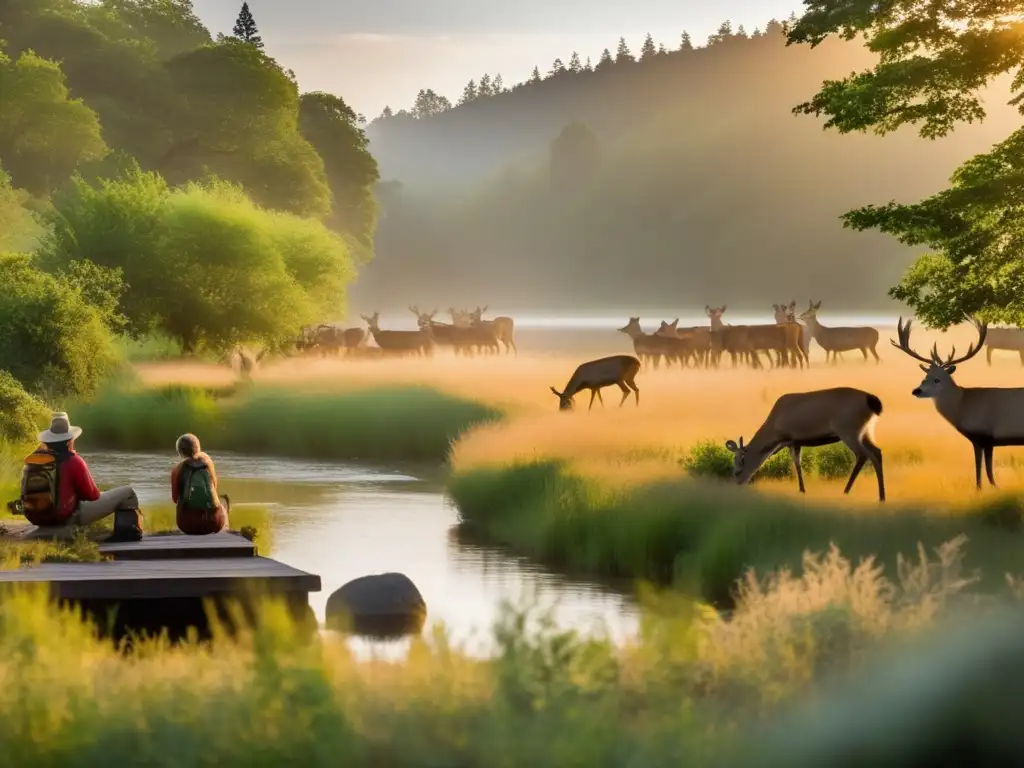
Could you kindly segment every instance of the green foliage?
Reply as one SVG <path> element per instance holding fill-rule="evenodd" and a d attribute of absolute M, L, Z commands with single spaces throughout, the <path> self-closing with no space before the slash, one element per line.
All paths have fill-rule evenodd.
<path fill-rule="evenodd" d="M 1003 573 L 1016 570 L 1024 544 L 973 510 L 961 515 L 940 515 L 906 506 L 893 515 L 873 515 L 827 506 L 810 506 L 799 500 L 755 493 L 752 489 L 692 480 L 658 483 L 625 490 L 609 490 L 593 480 L 577 475 L 558 462 L 532 462 L 456 473 L 449 482 L 449 493 L 459 509 L 460 519 L 481 537 L 552 567 L 603 576 L 671 582 L 719 606 L 733 604 L 735 581 L 750 567 L 762 572 L 788 567 L 799 574 L 803 552 L 824 550 L 831 541 L 851 558 L 876 556 L 879 564 L 894 569 L 898 552 L 915 549 L 918 542 L 931 549 L 964 533 L 970 538 L 965 561 L 971 567 L 986 566 L 985 590 L 1004 588 Z"/>
<path fill-rule="evenodd" d="M 74 404 L 74 418 L 89 434 L 90 444 L 124 450 L 168 449 L 183 431 L 193 431 L 211 451 L 228 450 L 246 454 L 372 461 L 446 461 L 451 442 L 473 425 L 500 419 L 503 413 L 479 403 L 452 397 L 426 387 L 392 387 L 336 393 L 305 394 L 273 389 L 243 389 L 235 393 L 220 393 L 199 388 L 176 387 L 159 390 L 104 389 L 94 400 Z"/>
<path fill-rule="evenodd" d="M 247 2 L 243 2 L 240 12 L 233 30 L 233 35 L 238 39 L 259 49 L 263 49 L 264 45 L 262 39 L 259 35 L 257 26 L 254 18 L 250 10 Z"/>
<path fill-rule="evenodd" d="M 29 251 L 38 244 L 38 238 L 42 233 L 42 228 L 27 205 L 29 198 L 28 194 L 22 190 L 15 189 L 11 184 L 9 175 L 0 166 L 0 252 L 8 252 Z"/>
<path fill-rule="evenodd" d="M 828 117 L 826 125 L 843 133 L 870 130 L 883 135 L 906 125 L 918 125 L 921 137 L 932 138 L 948 135 L 958 122 L 977 122 L 987 117 L 979 91 L 997 77 L 1015 71 L 1010 102 L 1024 112 L 1024 76 L 1018 66 L 1024 51 L 1023 4 L 985 2 L 965 8 L 949 2 L 922 5 L 909 0 L 866 6 L 858 0 L 808 0 L 806 14 L 788 30 L 788 42 L 817 45 L 833 34 L 848 40 L 863 34 L 868 47 L 881 56 L 874 68 L 824 83 L 816 97 L 795 107 L 794 112 Z M 1020 300 L 1024 268 L 1021 254 L 1021 189 L 1024 184 L 1024 132 L 1018 130 L 988 153 L 973 158 L 958 169 L 949 189 L 915 204 L 869 206 L 847 213 L 843 224 L 858 230 L 877 229 L 911 245 L 928 245 L 935 253 L 923 256 L 889 294 L 912 307 L 931 326 L 945 328 L 960 321 L 966 312 L 988 321 L 1024 325 L 1024 306 Z"/>
<path fill-rule="evenodd" d="M 0 254 L 0 284 L 6 286 L 0 300 L 0 362 L 30 392 L 48 399 L 74 395 L 91 395 L 110 373 L 117 362 L 110 336 L 104 324 L 101 311 L 89 304 L 80 291 L 65 279 L 42 272 L 33 265 L 30 256 L 15 254 Z"/>
<path fill-rule="evenodd" d="M 0 444 L 5 443 L 19 445 L 35 442 L 39 431 L 44 427 L 50 417 L 50 411 L 42 401 L 26 392 L 19 382 L 7 370 L 0 370 Z"/>
<path fill-rule="evenodd" d="M 242 343 L 278 344 L 294 336 L 300 327 L 343 308 L 344 288 L 354 274 L 344 242 L 318 222 L 258 209 L 240 190 L 225 183 L 191 184 L 173 191 L 158 175 L 135 170 L 121 178 L 90 184 L 79 178 L 54 199 L 53 231 L 40 253 L 44 264 L 52 270 L 72 270 L 81 261 L 95 264 L 88 272 L 98 280 L 105 270 L 119 271 L 130 288 L 121 298 L 120 310 L 127 319 L 128 329 L 137 338 L 155 327 L 174 338 L 189 352 L 206 348 L 223 353 Z"/>
<path fill-rule="evenodd" d="M 357 116 L 341 97 L 321 92 L 302 94 L 299 103 L 299 129 L 302 136 L 309 141 L 323 160 L 326 174 L 333 198 L 332 212 L 328 221 L 333 228 L 348 233 L 367 251 L 372 251 L 372 243 L 377 221 L 377 207 L 372 191 L 380 177 L 376 161 L 369 152 L 367 136 L 357 122 Z"/>
<path fill-rule="evenodd" d="M 102 139 L 97 115 L 80 100 L 70 98 L 60 66 L 28 51 L 13 59 L 0 51 L 0 155 L 15 185 L 36 194 L 45 194 L 67 179 L 81 162 L 100 158 L 107 150 Z"/>
<path fill-rule="evenodd" d="M 734 455 L 720 442 L 707 440 L 696 444 L 680 462 L 684 469 L 693 477 L 733 479 Z M 801 450 L 801 468 L 805 477 L 814 475 L 823 479 L 846 479 L 852 471 L 855 460 L 853 453 L 842 443 Z M 756 473 L 755 478 L 772 479 L 785 479 L 796 478 L 789 450 L 785 450 L 775 454 L 767 459 Z M 864 472 L 869 473 L 874 470 L 866 465 Z"/>

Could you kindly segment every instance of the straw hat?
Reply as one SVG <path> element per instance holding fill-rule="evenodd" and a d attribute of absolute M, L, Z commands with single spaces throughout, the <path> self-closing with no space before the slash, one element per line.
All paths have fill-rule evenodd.
<path fill-rule="evenodd" d="M 63 412 L 54 412 L 49 429 L 39 433 L 38 438 L 41 443 L 56 443 L 63 442 L 77 438 L 82 434 L 82 428 L 71 425 L 67 413 Z"/>

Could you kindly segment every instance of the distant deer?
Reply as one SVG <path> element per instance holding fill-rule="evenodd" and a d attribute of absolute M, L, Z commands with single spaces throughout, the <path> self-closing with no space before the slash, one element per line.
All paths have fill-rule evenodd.
<path fill-rule="evenodd" d="M 677 325 L 680 318 L 676 318 L 671 324 L 663 320 L 654 335 L 680 339 L 686 343 L 682 348 L 682 364 L 685 365 L 692 356 L 695 367 L 705 364 L 711 345 L 711 333 L 708 327 L 690 327 L 679 329 Z"/>
<path fill-rule="evenodd" d="M 600 390 L 606 386 L 616 385 L 623 391 L 619 406 L 623 405 L 632 390 L 635 395 L 637 407 L 639 403 L 639 389 L 635 382 L 635 377 L 641 366 L 640 362 L 636 357 L 625 355 L 617 355 L 603 358 L 582 364 L 576 369 L 561 393 L 552 386 L 551 390 L 559 399 L 559 409 L 564 412 L 573 410 L 573 397 L 581 390 L 589 389 L 591 393 L 588 412 L 592 409 L 595 396 L 604 405 Z"/>
<path fill-rule="evenodd" d="M 800 329 L 799 346 L 805 362 L 809 365 L 809 349 L 811 337 L 808 329 L 797 321 L 796 314 L 796 301 L 792 300 L 787 306 L 785 303 L 777 304 L 773 304 L 775 322 L 780 325 L 784 325 L 788 323 L 796 324 Z"/>
<path fill-rule="evenodd" d="M 239 371 L 243 379 L 247 380 L 251 379 L 251 376 L 256 367 L 264 358 L 268 352 L 268 348 L 264 348 L 254 357 L 248 356 L 241 346 L 236 349 L 239 359 Z"/>
<path fill-rule="evenodd" d="M 379 326 L 379 312 L 375 312 L 372 316 L 361 315 L 362 319 L 368 323 L 370 333 L 378 346 L 384 352 L 412 353 L 429 356 L 433 353 L 434 342 L 430 328 L 421 329 L 414 331 L 399 331 L 381 330 Z"/>
<path fill-rule="evenodd" d="M 482 315 L 488 310 L 488 304 L 482 307 L 478 306 L 474 312 L 469 313 L 469 317 L 471 324 L 478 325 L 490 324 L 494 326 L 498 340 L 505 346 L 506 355 L 512 350 L 516 355 L 518 354 L 514 339 L 514 321 L 511 317 L 503 316 L 496 317 L 492 320 L 483 320 Z"/>
<path fill-rule="evenodd" d="M 988 333 L 985 343 L 986 356 L 988 364 L 992 365 L 992 352 L 998 350 L 1018 352 L 1022 366 L 1024 363 L 1024 329 L 1016 328 L 988 328 Z"/>
<path fill-rule="evenodd" d="M 881 361 L 876 349 L 879 338 L 878 330 L 870 327 L 828 327 L 821 325 L 816 316 L 822 302 L 809 302 L 809 308 L 800 315 L 800 319 L 806 322 L 808 331 L 814 340 L 825 350 L 827 363 L 831 352 L 833 365 L 837 362 L 836 353 L 858 349 L 862 352 L 866 363 L 869 350 L 874 357 L 877 365 Z"/>
<path fill-rule="evenodd" d="M 866 462 L 871 461 L 877 475 L 879 500 L 885 501 L 885 493 L 881 451 L 873 441 L 873 427 L 883 409 L 879 397 L 861 390 L 847 387 L 841 387 L 802 393 L 790 393 L 779 397 L 766 419 L 748 444 L 744 445 L 742 437 L 736 442 L 728 440 L 725 445 L 734 455 L 734 477 L 739 484 L 746 484 L 767 458 L 787 447 L 794 463 L 800 492 L 804 494 L 805 488 L 800 461 L 802 448 L 815 447 L 842 442 L 856 455 L 856 462 L 844 491 L 847 495 Z"/>
<path fill-rule="evenodd" d="M 711 336 L 711 357 L 716 368 L 720 363 L 722 352 L 729 352 L 734 368 L 738 361 L 745 362 L 756 368 L 761 367 L 759 357 L 753 348 L 749 338 L 749 326 L 742 325 L 738 326 L 726 325 L 721 319 L 727 309 L 726 304 L 715 308 L 705 305 L 705 311 L 710 320 Z"/>
<path fill-rule="evenodd" d="M 974 451 L 977 489 L 982 489 L 981 464 L 984 455 L 986 475 L 991 486 L 995 487 L 993 472 L 994 446 L 1024 446 L 1024 388 L 961 387 L 951 378 L 958 364 L 965 362 L 977 355 L 986 340 L 988 327 L 970 318 L 978 333 L 978 341 L 968 349 L 966 354 L 958 358 L 954 346 L 947 360 L 940 359 L 936 343 L 932 348 L 930 357 L 924 357 L 910 348 L 911 319 L 904 325 L 901 317 L 898 323 L 898 342 L 892 341 L 892 345 L 924 364 L 920 366 L 926 376 L 912 394 L 919 398 L 931 398 L 939 414 L 973 445 Z"/>
<path fill-rule="evenodd" d="M 665 354 L 668 344 L 666 339 L 655 334 L 646 334 L 642 329 L 639 323 L 639 317 L 630 317 L 628 323 L 622 328 L 616 330 L 626 334 L 632 339 L 636 356 L 646 364 L 651 363 L 654 369 L 658 369 L 660 360 Z"/>

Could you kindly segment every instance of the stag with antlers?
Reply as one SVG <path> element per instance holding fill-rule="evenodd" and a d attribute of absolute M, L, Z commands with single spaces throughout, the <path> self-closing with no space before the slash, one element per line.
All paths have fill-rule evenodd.
<path fill-rule="evenodd" d="M 932 399 L 939 414 L 962 435 L 969 440 L 974 448 L 976 487 L 980 490 L 982 486 L 981 467 L 983 457 L 988 481 L 994 488 L 993 464 L 994 448 L 998 446 L 1024 446 L 1024 388 L 960 387 L 952 377 L 958 365 L 975 357 L 983 347 L 988 331 L 987 325 L 967 317 L 978 333 L 978 339 L 963 356 L 957 357 L 955 346 L 944 361 L 940 356 L 935 343 L 928 358 L 910 348 L 911 319 L 904 324 L 901 317 L 898 323 L 898 341 L 891 340 L 892 345 L 920 362 L 925 375 L 920 385 L 911 392 L 915 397 Z"/>

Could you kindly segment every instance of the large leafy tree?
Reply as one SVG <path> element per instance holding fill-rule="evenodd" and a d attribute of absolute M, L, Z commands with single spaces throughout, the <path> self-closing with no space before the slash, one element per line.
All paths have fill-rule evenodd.
<path fill-rule="evenodd" d="M 371 252 L 377 219 L 377 207 L 373 190 L 380 177 L 377 163 L 368 148 L 368 138 L 358 123 L 358 116 L 339 96 L 321 92 L 313 92 L 301 95 L 299 106 L 299 129 L 302 136 L 309 141 L 323 160 L 326 174 L 333 198 L 332 210 L 328 222 L 336 231 L 349 233 L 365 253 Z"/>
<path fill-rule="evenodd" d="M 100 125 L 96 114 L 80 100 L 70 99 L 61 69 L 57 63 L 43 59 L 28 50 L 13 60 L 0 50 L 0 156 L 15 185 L 36 194 L 44 194 L 68 179 L 80 163 L 101 158 L 108 151 L 101 137 Z"/>
<path fill-rule="evenodd" d="M 806 13 L 787 29 L 788 42 L 816 45 L 833 35 L 849 40 L 862 36 L 879 58 L 875 68 L 825 83 L 817 95 L 794 109 L 798 113 L 826 117 L 826 126 L 844 133 L 872 131 L 883 135 L 904 126 L 916 126 L 922 138 L 937 138 L 950 133 L 958 123 L 980 121 L 986 117 L 980 90 L 1002 75 L 1012 75 L 1008 100 L 1024 112 L 1024 7 L 1022 0 L 957 2 L 953 0 L 894 0 L 877 4 L 858 0 L 805 0 Z M 919 258 L 889 295 L 911 306 L 928 326 L 947 328 L 971 312 L 985 321 L 1024 324 L 1024 127 L 986 153 L 974 157 L 955 171 L 948 189 L 915 204 L 869 205 L 845 214 L 844 225 L 859 230 L 878 229 L 909 245 L 925 245 L 932 251 Z"/>

